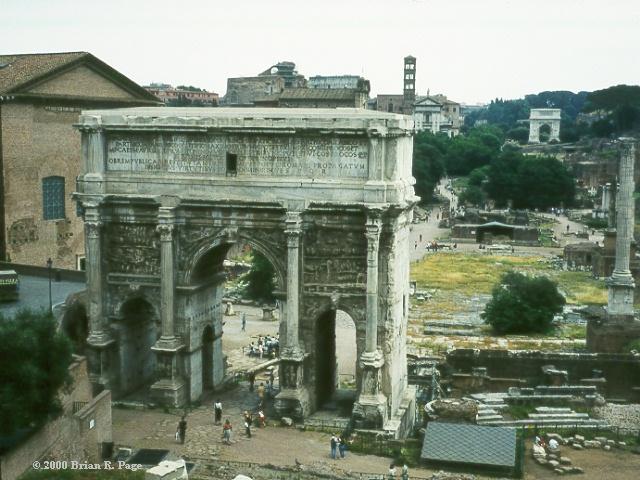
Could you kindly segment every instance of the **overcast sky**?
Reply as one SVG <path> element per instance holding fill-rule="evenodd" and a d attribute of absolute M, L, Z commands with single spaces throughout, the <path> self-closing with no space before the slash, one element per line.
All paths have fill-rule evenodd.
<path fill-rule="evenodd" d="M 230 1 L 206 0 L 0 0 L 0 53 L 88 51 L 140 84 L 159 82 L 194 85 L 224 95 L 227 77 L 255 75 L 281 60 L 295 61 L 298 71 L 304 75 L 359 74 L 371 80 L 372 93 L 402 93 L 403 56 L 412 55 L 417 58 L 416 86 L 418 94 L 443 93 L 454 100 L 467 103 L 486 102 L 493 98 L 518 98 L 526 94 L 549 90 L 596 90 L 616 84 L 640 84 L 640 0 L 234 0 Z"/>

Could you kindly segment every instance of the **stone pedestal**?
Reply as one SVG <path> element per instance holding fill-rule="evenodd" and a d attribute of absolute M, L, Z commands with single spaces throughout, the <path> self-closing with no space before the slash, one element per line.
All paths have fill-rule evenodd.
<path fill-rule="evenodd" d="M 88 364 L 90 383 L 91 381 L 94 396 L 105 390 L 117 390 L 117 386 L 114 383 L 112 367 L 112 360 L 114 354 L 115 341 L 109 337 L 106 333 L 102 332 L 102 334 L 91 336 L 87 339 L 88 349 Z"/>
<path fill-rule="evenodd" d="M 387 400 L 380 387 L 381 368 L 385 364 L 381 352 L 377 351 L 372 353 L 366 352 L 361 357 L 360 364 L 362 375 L 362 380 L 361 391 L 353 410 L 353 415 L 356 427 L 366 429 L 381 429 L 387 417 Z"/>
<path fill-rule="evenodd" d="M 163 342 L 161 338 L 156 345 L 152 349 L 156 355 L 156 377 L 158 380 L 151 386 L 150 393 L 151 399 L 156 403 L 176 407 L 180 407 L 188 403 L 186 383 L 181 375 L 179 365 L 179 352 L 183 349 L 184 345 L 177 345 L 174 341 L 168 342 Z"/>
<path fill-rule="evenodd" d="M 305 356 L 299 351 L 292 349 L 282 352 L 280 360 L 280 392 L 276 397 L 274 407 L 279 416 L 285 416 L 293 418 L 297 420 L 301 420 L 309 413 L 310 407 L 309 394 L 306 387 L 303 384 L 303 371 Z"/>

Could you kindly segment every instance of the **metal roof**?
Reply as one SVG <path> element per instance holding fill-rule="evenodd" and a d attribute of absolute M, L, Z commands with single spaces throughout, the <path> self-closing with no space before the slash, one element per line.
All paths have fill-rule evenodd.
<path fill-rule="evenodd" d="M 516 429 L 506 427 L 491 427 L 463 424 L 432 422 L 427 425 L 420 459 L 430 461 L 469 464 L 503 467 L 515 467 L 516 459 Z"/>

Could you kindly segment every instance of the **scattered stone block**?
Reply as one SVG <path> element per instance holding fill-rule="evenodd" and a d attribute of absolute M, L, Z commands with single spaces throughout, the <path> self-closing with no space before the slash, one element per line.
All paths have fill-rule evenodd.
<path fill-rule="evenodd" d="M 581 443 L 585 441 L 585 440 L 584 436 L 579 435 L 575 435 L 574 437 L 575 441 L 579 442 Z"/>
<path fill-rule="evenodd" d="M 594 440 L 601 442 L 601 444 L 603 444 L 607 443 L 608 439 L 605 437 L 597 436 L 599 437 L 594 437 Z"/>
<path fill-rule="evenodd" d="M 282 425 L 289 427 L 293 425 L 293 423 L 294 423 L 292 419 L 288 417 L 282 417 L 281 420 Z"/>
<path fill-rule="evenodd" d="M 559 459 L 558 455 L 551 453 L 550 452 L 547 456 L 548 461 L 549 460 L 553 460 L 557 461 Z"/>
<path fill-rule="evenodd" d="M 563 437 L 560 435 L 556 433 L 548 433 L 546 435 L 549 440 L 554 439 L 559 442 L 561 442 L 563 441 Z"/>
<path fill-rule="evenodd" d="M 567 457 L 560 457 L 559 460 L 560 463 L 564 465 L 569 465 L 571 464 L 571 460 Z"/>
<path fill-rule="evenodd" d="M 579 474 L 584 474 L 584 470 L 582 468 L 573 466 L 571 469 L 572 473 Z"/>
<path fill-rule="evenodd" d="M 546 458 L 547 455 L 543 447 L 539 445 L 534 444 L 532 453 L 534 458 L 538 457 L 545 458 Z"/>
<path fill-rule="evenodd" d="M 544 466 L 548 464 L 548 462 L 545 458 L 539 457 L 535 457 L 535 461 L 540 465 Z"/>
<path fill-rule="evenodd" d="M 604 445 L 604 450 L 609 451 L 611 450 L 611 446 L 609 445 Z"/>
<path fill-rule="evenodd" d="M 548 460 L 548 465 L 553 468 L 557 468 L 560 464 L 557 460 Z"/>
<path fill-rule="evenodd" d="M 607 440 L 606 444 L 612 447 L 616 446 L 616 444 L 615 440 Z"/>
<path fill-rule="evenodd" d="M 564 470 L 563 470 L 559 468 L 555 468 L 553 471 L 557 474 L 559 475 L 563 475 L 565 474 Z"/>
<path fill-rule="evenodd" d="M 619 441 L 618 444 L 619 447 L 625 447 L 627 445 L 626 442 L 622 441 Z"/>
<path fill-rule="evenodd" d="M 583 450 L 584 448 L 583 446 L 578 443 L 574 443 L 573 445 L 572 443 L 572 448 L 576 450 Z"/>

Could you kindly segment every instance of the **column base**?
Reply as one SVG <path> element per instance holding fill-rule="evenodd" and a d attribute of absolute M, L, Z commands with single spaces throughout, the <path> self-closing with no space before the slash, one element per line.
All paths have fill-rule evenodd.
<path fill-rule="evenodd" d="M 161 405 L 166 405 L 176 407 L 181 407 L 187 404 L 187 394 L 186 383 L 181 379 L 161 379 L 153 384 L 150 388 L 150 396 L 152 401 Z"/>
<path fill-rule="evenodd" d="M 176 352 L 184 348 L 184 346 L 179 338 L 174 336 L 170 337 L 160 337 L 156 343 L 151 349 L 155 351 L 168 352 Z"/>
<path fill-rule="evenodd" d="M 97 348 L 105 348 L 114 343 L 115 341 L 108 332 L 98 332 L 96 333 L 92 333 L 88 336 L 87 340 L 87 344 L 92 347 Z"/>
<path fill-rule="evenodd" d="M 388 415 L 387 408 L 387 402 L 386 397 L 380 393 L 376 395 L 360 395 L 357 401 L 354 405 L 352 414 L 354 421 L 355 427 L 361 429 L 382 429 Z"/>
<path fill-rule="evenodd" d="M 309 414 L 310 406 L 310 402 L 308 390 L 302 386 L 296 389 L 284 389 L 275 397 L 274 408 L 278 416 L 283 417 L 290 417 L 297 421 L 303 420 L 305 416 Z"/>
<path fill-rule="evenodd" d="M 92 388 L 93 397 L 105 390 L 117 391 L 117 387 L 114 383 L 112 367 L 113 363 L 111 357 L 113 352 L 112 349 L 116 342 L 107 332 L 98 332 L 98 334 L 92 334 L 87 339 L 88 350 L 87 351 L 87 358 L 89 378 Z"/>
<path fill-rule="evenodd" d="M 354 405 L 353 412 L 353 416 L 356 428 L 371 429 L 381 429 L 387 418 L 387 397 L 381 392 L 380 383 L 381 368 L 384 364 L 384 358 L 381 351 L 377 350 L 372 352 L 365 352 L 361 355 L 360 362 L 362 374 L 362 381 L 360 394 L 357 401 Z"/>

